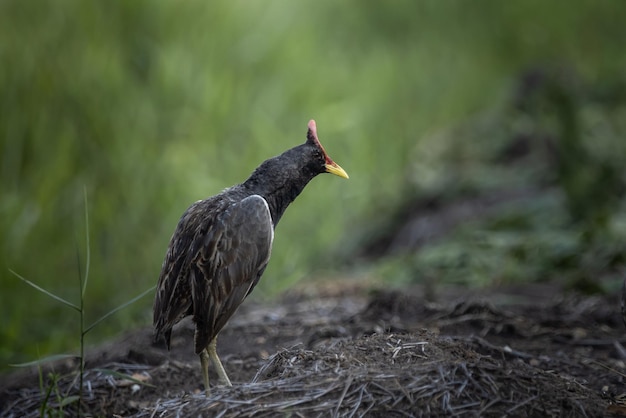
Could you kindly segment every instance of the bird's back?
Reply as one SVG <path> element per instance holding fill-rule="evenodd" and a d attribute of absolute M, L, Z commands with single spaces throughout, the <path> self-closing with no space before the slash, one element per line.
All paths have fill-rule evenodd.
<path fill-rule="evenodd" d="M 154 323 L 157 339 L 164 338 L 169 348 L 171 328 L 186 315 L 193 315 L 196 326 L 196 352 L 200 352 L 218 333 L 259 280 L 269 259 L 273 237 L 273 225 L 267 202 L 261 196 L 248 194 L 241 187 L 234 187 L 208 199 L 193 203 L 182 216 L 171 239 L 161 271 L 154 306 Z"/>

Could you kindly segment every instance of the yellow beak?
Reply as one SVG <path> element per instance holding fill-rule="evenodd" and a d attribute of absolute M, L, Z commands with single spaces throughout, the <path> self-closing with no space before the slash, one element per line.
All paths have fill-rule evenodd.
<path fill-rule="evenodd" d="M 325 165 L 326 172 L 333 174 L 346 179 L 349 179 L 349 177 L 345 170 L 342 168 L 337 164 L 335 162 L 331 162 L 326 164 Z"/>

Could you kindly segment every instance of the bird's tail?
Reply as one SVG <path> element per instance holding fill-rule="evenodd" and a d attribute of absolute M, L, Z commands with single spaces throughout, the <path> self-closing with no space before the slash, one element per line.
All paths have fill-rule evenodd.
<path fill-rule="evenodd" d="M 171 336 L 172 328 L 169 328 L 164 330 L 157 327 L 156 326 L 153 338 L 153 345 L 158 345 L 163 341 L 165 344 L 168 351 L 170 350 L 171 346 Z"/>

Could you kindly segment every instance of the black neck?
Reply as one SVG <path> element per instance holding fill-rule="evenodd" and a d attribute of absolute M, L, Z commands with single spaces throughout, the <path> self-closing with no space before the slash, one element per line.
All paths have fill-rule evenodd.
<path fill-rule="evenodd" d="M 314 176 L 308 177 L 304 177 L 290 178 L 279 176 L 273 179 L 263 178 L 255 171 L 251 177 L 241 185 L 252 193 L 260 195 L 267 201 L 270 211 L 273 223 L 275 228 L 286 209 L 302 191 L 308 183 Z"/>

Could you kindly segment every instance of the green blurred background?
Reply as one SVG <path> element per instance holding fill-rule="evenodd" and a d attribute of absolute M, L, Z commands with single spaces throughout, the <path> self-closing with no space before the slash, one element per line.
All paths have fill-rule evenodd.
<path fill-rule="evenodd" d="M 623 196 L 626 122 L 626 1 L 480 1 L 229 1 L 39 1 L 5 0 L 0 2 L 0 313 L 2 317 L 0 359 L 2 366 L 76 348 L 78 320 L 76 314 L 16 279 L 9 268 L 72 302 L 78 299 L 78 278 L 86 258 L 84 190 L 88 199 L 91 264 L 86 300 L 88 323 L 155 284 L 167 244 L 180 215 L 193 202 L 243 180 L 263 160 L 304 141 L 308 119 L 316 119 L 320 138 L 330 155 L 352 176 L 348 181 L 326 175 L 314 180 L 288 211 L 278 228 L 272 259 L 255 297 L 272 297 L 300 280 L 340 274 L 402 285 L 426 279 L 475 285 L 554 278 L 593 282 L 595 275 L 614 277 L 622 262 L 625 228 Z M 487 220 L 465 224 L 423 251 L 408 251 L 380 257 L 364 256 L 363 248 L 391 231 L 416 200 L 446 201 L 529 187 L 539 191 L 531 198 L 505 207 Z M 99 325 L 90 342 L 151 322 L 151 295 Z M 526 151 L 510 165 L 501 155 L 519 142 Z"/>

